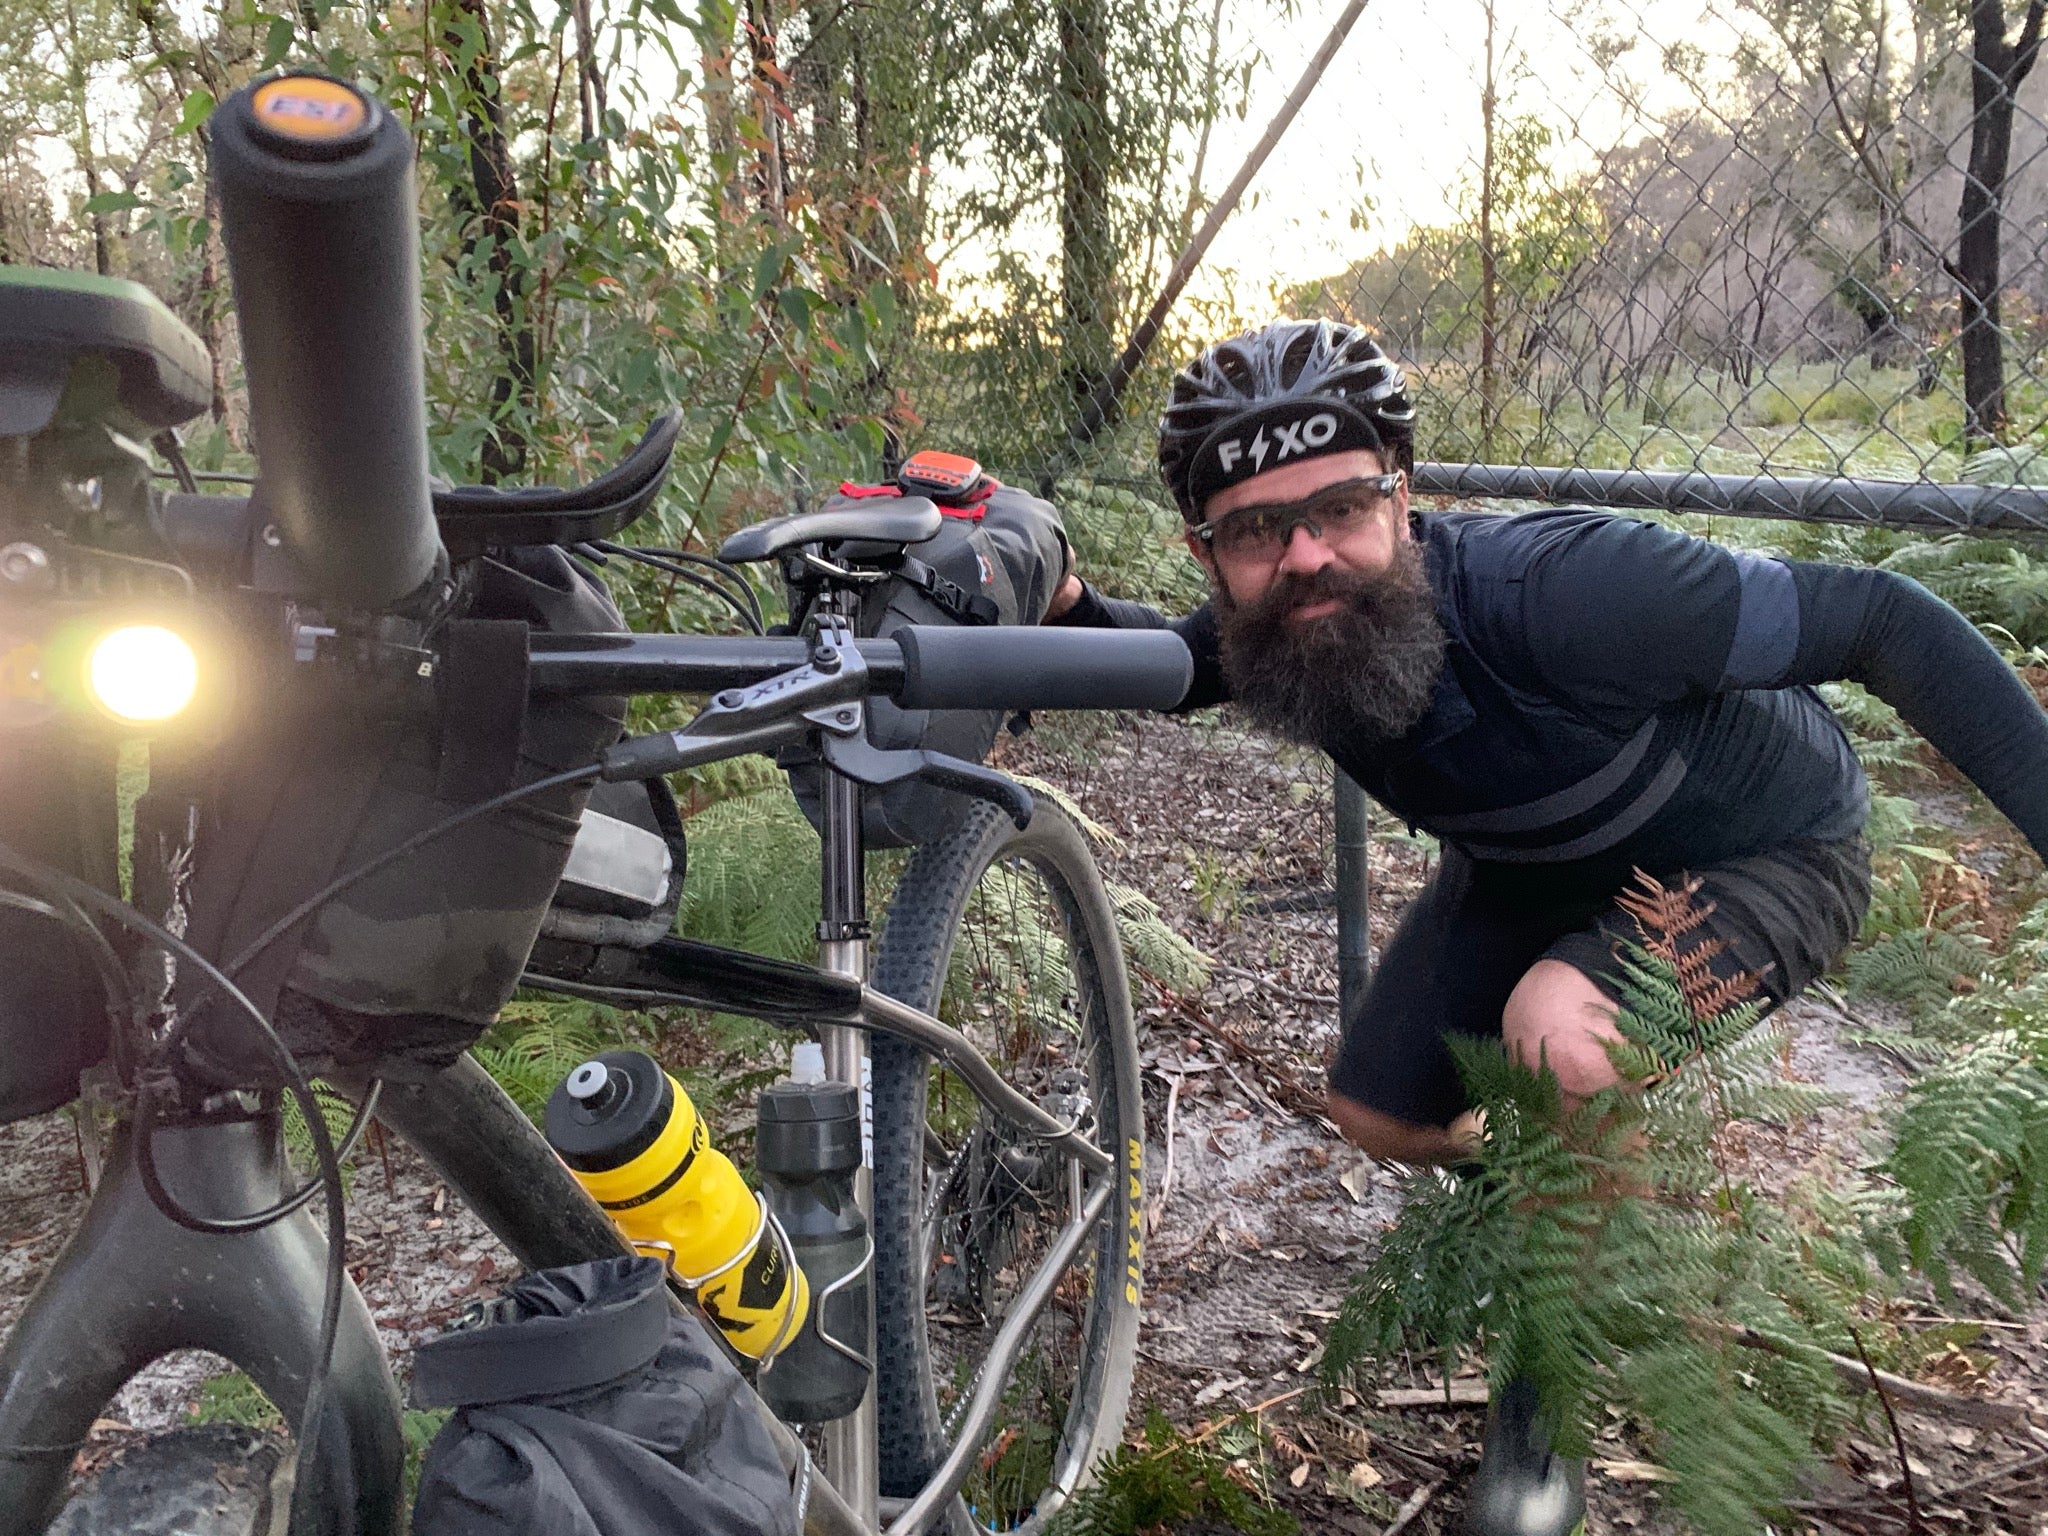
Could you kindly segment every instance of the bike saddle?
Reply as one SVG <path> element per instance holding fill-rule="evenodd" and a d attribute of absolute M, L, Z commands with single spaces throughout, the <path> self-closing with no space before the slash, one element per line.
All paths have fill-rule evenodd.
<path fill-rule="evenodd" d="M 654 500 L 667 476 L 683 414 L 673 409 L 655 418 L 641 440 L 620 462 L 598 478 L 576 488 L 463 486 L 433 492 L 432 505 L 444 543 L 453 559 L 472 557 L 491 547 L 570 545 L 609 536 L 636 520 Z"/>
<path fill-rule="evenodd" d="M 212 400 L 208 353 L 196 335 L 147 289 L 132 281 L 67 271 L 0 265 L 0 436 L 26 436 L 49 425 L 81 360 L 97 358 L 112 366 L 114 399 L 106 403 L 127 415 L 144 436 L 167 429 L 204 412 Z"/>
<path fill-rule="evenodd" d="M 767 560 L 799 546 L 855 540 L 898 547 L 926 542 L 939 533 L 944 516 L 933 502 L 923 497 L 894 497 L 776 518 L 741 529 L 726 540 L 719 550 L 719 559 L 735 564 Z"/>

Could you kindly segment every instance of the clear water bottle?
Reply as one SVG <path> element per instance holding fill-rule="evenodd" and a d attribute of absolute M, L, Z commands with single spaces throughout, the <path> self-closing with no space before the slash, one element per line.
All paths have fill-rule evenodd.
<path fill-rule="evenodd" d="M 761 1394 L 779 1418 L 798 1423 L 818 1423 L 842 1417 L 858 1407 L 868 1386 L 872 1332 L 872 1251 L 867 1223 L 855 1200 L 855 1182 L 862 1151 L 860 1108 L 855 1086 L 826 1079 L 821 1047 L 807 1041 L 794 1049 L 790 1076 L 762 1090 L 757 1109 L 756 1171 L 770 1209 L 789 1239 L 811 1294 L 810 1317 L 760 1381 Z"/>

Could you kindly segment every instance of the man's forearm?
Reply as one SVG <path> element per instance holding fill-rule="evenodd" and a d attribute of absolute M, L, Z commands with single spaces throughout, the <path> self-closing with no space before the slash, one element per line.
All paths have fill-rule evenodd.
<path fill-rule="evenodd" d="M 1860 683 L 1890 705 L 1988 796 L 2042 854 L 2048 858 L 2048 718 L 2028 688 L 1963 615 L 1913 581 L 1885 571 L 1810 564 L 1791 565 L 1800 600 L 1800 642 L 1790 682 L 1842 679 Z"/>

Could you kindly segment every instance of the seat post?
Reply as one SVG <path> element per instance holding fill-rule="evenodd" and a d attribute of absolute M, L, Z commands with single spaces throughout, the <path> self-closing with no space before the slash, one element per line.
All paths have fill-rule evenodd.
<path fill-rule="evenodd" d="M 866 982 L 870 933 L 865 898 L 862 786 L 826 766 L 824 773 L 819 964 L 822 969 Z M 855 1412 L 822 1426 L 825 1473 L 856 1515 L 870 1529 L 878 1524 L 877 1412 L 872 1360 L 867 1389 Z M 871 1224 L 873 1217 L 873 1137 L 872 1070 L 868 1031 L 851 1026 L 821 1025 L 818 1030 L 828 1078 L 855 1086 L 860 1109 L 862 1153 L 854 1183 L 857 1206 Z M 815 622 L 851 626 L 858 607 L 857 593 L 830 583 L 821 591 L 814 608 Z M 866 1337 L 873 1338 L 873 1316 L 869 1317 Z"/>

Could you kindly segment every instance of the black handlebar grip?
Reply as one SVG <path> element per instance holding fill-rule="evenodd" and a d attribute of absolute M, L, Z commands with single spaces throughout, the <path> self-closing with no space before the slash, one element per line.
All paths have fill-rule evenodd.
<path fill-rule="evenodd" d="M 1125 631 L 1086 628 L 974 627 L 910 626 L 891 633 L 901 650 L 906 681 L 897 699 L 905 708 L 952 709 L 1172 708 L 1185 696 L 1192 680 L 1192 658 L 1180 636 L 1165 630 Z"/>
<path fill-rule="evenodd" d="M 383 608 L 418 587 L 434 570 L 439 549 L 428 484 L 417 221 L 411 138 L 374 98 L 326 77 L 291 75 L 256 83 L 230 97 L 210 118 L 212 165 L 237 308 L 260 472 L 255 499 L 319 596 L 353 608 Z"/>

